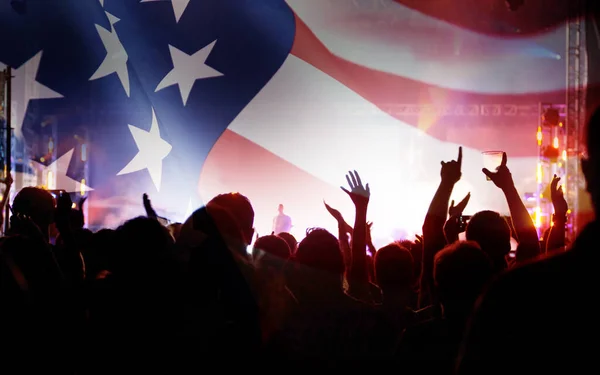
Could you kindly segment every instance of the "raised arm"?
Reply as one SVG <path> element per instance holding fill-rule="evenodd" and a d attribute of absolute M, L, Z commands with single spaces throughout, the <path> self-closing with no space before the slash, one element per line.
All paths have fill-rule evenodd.
<path fill-rule="evenodd" d="M 345 273 L 348 274 L 350 270 L 351 260 L 351 253 L 348 234 L 352 232 L 352 228 L 344 219 L 342 215 L 338 210 L 333 208 L 324 202 L 325 207 L 332 216 L 336 221 L 338 225 L 338 236 L 340 249 L 343 255 L 344 259 L 345 269 Z"/>
<path fill-rule="evenodd" d="M 540 254 L 539 238 L 535 226 L 531 217 L 520 197 L 520 196 L 514 185 L 511 173 L 507 166 L 507 154 L 503 153 L 502 161 L 496 172 L 492 172 L 484 168 L 483 173 L 491 179 L 497 187 L 499 187 L 503 192 L 507 201 L 519 246 L 516 256 L 517 262 L 522 262 L 534 258 Z"/>
<path fill-rule="evenodd" d="M 352 238 L 350 270 L 348 276 L 348 281 L 350 285 L 350 290 L 368 285 L 368 274 L 366 250 L 366 235 L 367 227 L 366 223 L 367 211 L 370 195 L 369 184 L 363 185 L 360 177 L 356 171 L 355 171 L 347 173 L 346 177 L 350 190 L 341 186 L 342 190 L 348 194 L 355 206 L 355 221 Z"/>
<path fill-rule="evenodd" d="M 565 230 L 568 208 L 568 204 L 564 197 L 562 187 L 557 185 L 560 180 L 555 174 L 550 187 L 551 193 L 551 197 L 554 209 L 553 224 L 550 230 L 547 241 L 545 251 L 549 252 L 557 250 L 563 250 L 565 247 Z"/>
<path fill-rule="evenodd" d="M 459 238 L 460 233 L 464 232 L 466 228 L 465 222 L 461 222 L 461 218 L 464 211 L 471 197 L 469 192 L 458 205 L 454 206 L 454 200 L 452 200 L 448 213 L 449 218 L 446 222 L 444 226 L 444 234 L 446 239 L 446 243 L 449 244 L 456 242 Z"/>
<path fill-rule="evenodd" d="M 441 181 L 429 207 L 423 226 L 423 254 L 421 280 L 421 285 L 419 299 L 419 303 L 421 307 L 425 307 L 432 302 L 433 270 L 433 261 L 436 253 L 443 248 L 446 244 L 443 228 L 447 218 L 448 206 L 453 189 L 455 185 L 461 178 L 462 154 L 462 147 L 459 147 L 458 156 L 457 160 L 453 160 L 448 162 L 441 162 Z"/>

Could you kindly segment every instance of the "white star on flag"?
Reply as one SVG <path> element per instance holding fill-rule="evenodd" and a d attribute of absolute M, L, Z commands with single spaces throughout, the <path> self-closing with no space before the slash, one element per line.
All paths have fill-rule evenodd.
<path fill-rule="evenodd" d="M 103 8 L 104 5 L 104 0 L 99 0 L 100 3 Z"/>
<path fill-rule="evenodd" d="M 117 175 L 123 175 L 136 172 L 145 169 L 147 169 L 154 184 L 158 191 L 160 190 L 162 175 L 162 161 L 170 153 L 172 146 L 167 142 L 161 138 L 158 122 L 154 108 L 152 108 L 152 122 L 150 130 L 148 131 L 129 125 L 129 128 L 139 151 L 135 156 Z"/>
<path fill-rule="evenodd" d="M 69 193 L 78 192 L 85 192 L 95 190 L 90 187 L 78 181 L 73 179 L 67 175 L 68 169 L 73 155 L 74 149 L 72 149 L 49 165 L 47 166 L 36 161 L 32 160 L 32 162 L 37 169 L 41 170 L 45 184 L 49 189 L 64 190 Z M 53 174 L 52 181 L 48 181 L 49 171 Z"/>
<path fill-rule="evenodd" d="M 184 106 L 186 105 L 193 86 L 196 80 L 201 79 L 223 76 L 222 73 L 210 67 L 205 64 L 206 60 L 210 54 L 216 42 L 216 40 L 198 51 L 192 55 L 187 54 L 170 45 L 169 46 L 170 52 L 174 67 L 163 79 L 158 85 L 155 91 L 156 92 L 170 86 L 177 84 L 179 87 Z"/>
<path fill-rule="evenodd" d="M 13 104 L 12 109 L 13 115 L 11 121 L 14 135 L 18 138 L 22 138 L 22 128 L 28 105 L 30 100 L 63 98 L 63 95 L 58 93 L 36 81 L 38 71 L 42 56 L 43 51 L 40 51 L 34 56 L 18 68 L 13 71 L 13 78 L 12 83 L 13 93 L 12 98 Z"/>
<path fill-rule="evenodd" d="M 171 1 L 175 15 L 176 21 L 178 23 L 186 9 L 188 5 L 191 0 L 171 0 Z M 165 1 L 163 0 L 143 0 L 139 3 L 150 2 Z"/>
<path fill-rule="evenodd" d="M 107 53 L 103 61 L 96 71 L 89 80 L 91 81 L 105 77 L 111 74 L 116 73 L 128 97 L 130 96 L 130 84 L 127 64 L 128 60 L 128 56 L 119 38 L 114 26 L 120 19 L 105 11 L 111 25 L 111 30 L 109 31 L 99 25 L 95 25 L 98 33 L 101 39 Z"/>

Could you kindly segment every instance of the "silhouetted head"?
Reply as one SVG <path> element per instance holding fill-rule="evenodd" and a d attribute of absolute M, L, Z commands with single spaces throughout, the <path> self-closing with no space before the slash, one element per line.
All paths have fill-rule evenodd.
<path fill-rule="evenodd" d="M 416 280 L 420 277 L 421 271 L 422 252 L 422 248 L 421 244 L 413 241 L 407 240 L 403 240 L 398 243 L 399 245 L 409 250 L 412 256 L 413 260 L 413 269 L 414 279 Z"/>
<path fill-rule="evenodd" d="M 344 272 L 344 262 L 342 254 L 340 250 L 338 240 L 330 233 L 324 229 L 318 228 L 307 230 L 307 235 L 299 244 L 294 258 L 296 263 L 319 271 L 323 271 L 336 276 L 342 276 Z"/>
<path fill-rule="evenodd" d="M 188 251 L 202 247 L 207 240 L 220 242 L 221 246 L 225 245 L 237 254 L 247 259 L 248 255 L 246 251 L 247 245 L 245 237 L 241 230 L 238 222 L 233 216 L 230 211 L 217 205 L 213 204 L 210 207 L 206 206 L 197 209 L 186 221 L 182 226 L 176 241 L 180 249 L 186 249 L 184 258 L 189 257 Z"/>
<path fill-rule="evenodd" d="M 398 292 L 408 292 L 412 289 L 414 278 L 414 263 L 413 258 L 409 250 L 402 246 L 396 243 L 392 243 L 379 249 L 375 256 L 375 275 L 378 285 L 384 293 L 395 291 Z"/>
<path fill-rule="evenodd" d="M 48 232 L 48 228 L 54 221 L 54 212 L 56 203 L 52 195 L 46 190 L 34 187 L 25 187 L 16 195 L 13 201 L 12 208 L 14 213 L 29 216 L 35 224 L 39 227 L 43 234 L 47 236 Z"/>
<path fill-rule="evenodd" d="M 481 211 L 472 216 L 466 227 L 466 240 L 478 243 L 482 250 L 489 256 L 493 263 L 496 270 L 501 270 L 507 267 L 506 258 L 511 249 L 511 231 L 509 226 L 505 219 L 497 212 L 489 211 Z"/>
<path fill-rule="evenodd" d="M 282 232 L 282 233 L 277 234 L 277 236 L 283 239 L 287 243 L 289 248 L 291 252 L 291 254 L 293 254 L 297 251 L 298 243 L 295 237 L 291 234 L 286 232 Z"/>
<path fill-rule="evenodd" d="M 90 278 L 95 278 L 100 271 L 110 271 L 115 260 L 114 259 L 119 257 L 119 251 L 115 247 L 115 241 L 116 231 L 111 229 L 102 229 L 92 235 L 92 239 L 88 248 L 84 250 L 83 254 L 86 267 L 86 275 Z"/>
<path fill-rule="evenodd" d="M 281 269 L 291 254 L 288 244 L 280 237 L 273 235 L 269 235 L 258 238 L 253 245 L 252 255 L 254 264 L 259 268 L 270 267 L 270 268 Z"/>
<path fill-rule="evenodd" d="M 228 193 L 219 195 L 212 199 L 207 205 L 209 212 L 212 206 L 217 206 L 228 211 L 237 222 L 238 225 L 244 236 L 244 238 L 247 246 L 252 242 L 252 238 L 254 234 L 254 210 L 248 198 L 241 194 L 237 193 Z"/>
<path fill-rule="evenodd" d="M 174 255 L 173 248 L 174 242 L 168 230 L 156 220 L 148 217 L 139 217 L 126 221 L 122 226 L 117 229 L 116 238 L 119 251 L 115 258 L 115 271 L 123 274 L 136 275 L 143 274 L 148 276 L 154 274 L 161 273 L 163 268 L 170 266 L 174 259 Z"/>
<path fill-rule="evenodd" d="M 582 170 L 585 177 L 587 189 L 591 197 L 596 215 L 600 214 L 600 106 L 591 115 L 587 125 L 586 138 L 587 158 L 582 158 L 581 162 Z"/>
<path fill-rule="evenodd" d="M 470 241 L 462 241 L 449 245 L 436 255 L 434 261 L 434 279 L 438 295 L 446 313 L 456 311 L 462 313 L 469 313 L 483 288 L 493 275 L 494 271 L 490 258 L 485 254 L 477 243 Z"/>
<path fill-rule="evenodd" d="M 69 217 L 70 223 L 72 227 L 77 229 L 81 229 L 84 227 L 85 223 L 85 219 L 83 213 L 78 209 L 71 209 Z"/>
<path fill-rule="evenodd" d="M 278 212 L 281 214 L 283 214 L 284 208 L 285 207 L 281 204 L 279 204 L 278 208 Z"/>

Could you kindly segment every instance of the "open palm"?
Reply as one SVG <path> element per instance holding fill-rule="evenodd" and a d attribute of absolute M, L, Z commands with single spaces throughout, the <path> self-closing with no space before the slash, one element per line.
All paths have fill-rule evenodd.
<path fill-rule="evenodd" d="M 368 182 L 364 187 L 359 174 L 355 171 L 351 171 L 346 175 L 346 179 L 350 188 L 350 191 L 342 186 L 341 189 L 349 195 L 352 200 L 355 204 L 360 203 L 368 203 L 370 196 L 370 190 Z"/>

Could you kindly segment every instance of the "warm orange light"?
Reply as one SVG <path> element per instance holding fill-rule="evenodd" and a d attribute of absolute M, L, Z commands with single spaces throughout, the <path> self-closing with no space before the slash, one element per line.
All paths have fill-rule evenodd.
<path fill-rule="evenodd" d="M 534 214 L 535 226 L 536 228 L 540 228 L 541 226 L 541 208 L 536 206 Z"/>
<path fill-rule="evenodd" d="M 567 161 L 567 152 L 568 151 L 564 150 L 562 152 L 562 159 L 565 161 Z"/>
<path fill-rule="evenodd" d="M 558 123 L 559 127 L 563 127 L 564 126 L 563 122 L 559 122 L 559 125 Z"/>
<path fill-rule="evenodd" d="M 553 143 L 553 147 L 557 149 L 559 148 L 559 141 L 558 137 L 554 137 Z"/>
<path fill-rule="evenodd" d="M 543 143 L 542 142 L 543 138 L 542 131 L 541 127 L 538 127 L 537 134 L 538 147 L 539 146 Z"/>
<path fill-rule="evenodd" d="M 81 180 L 80 191 L 80 195 L 85 195 L 86 189 L 85 191 L 86 180 L 85 178 Z"/>

